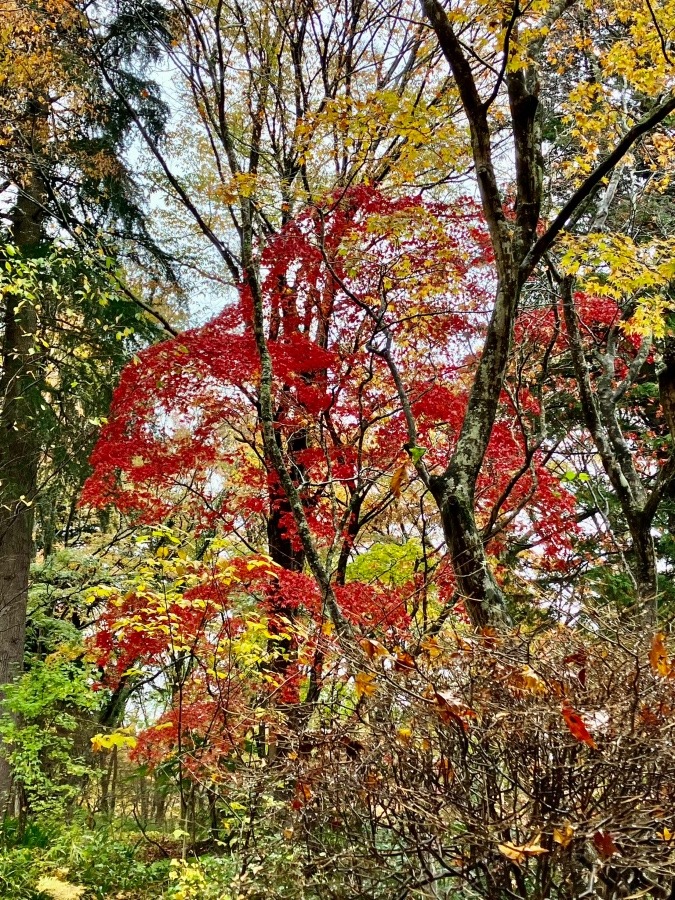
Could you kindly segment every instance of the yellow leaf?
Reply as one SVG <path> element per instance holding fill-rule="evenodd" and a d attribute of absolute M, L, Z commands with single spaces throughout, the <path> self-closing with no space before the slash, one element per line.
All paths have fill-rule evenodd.
<path fill-rule="evenodd" d="M 137 739 L 132 735 L 119 732 L 114 732 L 108 735 L 98 733 L 91 738 L 92 750 L 99 753 L 102 750 L 110 750 L 114 748 L 120 748 L 127 747 L 132 750 L 137 744 Z"/>
<path fill-rule="evenodd" d="M 534 837 L 526 844 L 522 846 L 522 852 L 527 856 L 538 856 L 549 852 L 547 849 L 541 846 L 541 833 L 540 833 Z"/>
<path fill-rule="evenodd" d="M 412 729 L 408 726 L 403 726 L 398 729 L 396 735 L 398 740 L 405 744 L 409 743 L 412 737 Z"/>
<path fill-rule="evenodd" d="M 526 858 L 524 854 L 520 848 L 510 842 L 505 842 L 507 843 L 498 844 L 498 849 L 501 854 L 507 858 L 520 865 Z"/>
<path fill-rule="evenodd" d="M 427 637 L 421 642 L 420 646 L 421 650 L 428 655 L 431 659 L 435 658 L 441 654 L 442 650 L 437 639 L 434 637 Z"/>
<path fill-rule="evenodd" d="M 567 823 L 561 828 L 554 828 L 553 835 L 553 840 L 564 848 L 566 848 L 572 841 L 574 837 L 575 831 L 571 824 Z"/>
<path fill-rule="evenodd" d="M 545 682 L 530 666 L 526 665 L 522 669 L 520 675 L 524 689 L 532 694 L 541 695 L 546 693 L 547 689 Z"/>
<path fill-rule="evenodd" d="M 541 834 L 538 834 L 526 843 L 522 845 L 517 845 L 510 842 L 506 842 L 502 844 L 498 844 L 498 849 L 500 853 L 520 865 L 529 857 L 535 857 L 550 852 L 540 844 Z"/>
<path fill-rule="evenodd" d="M 362 672 L 358 672 L 355 677 L 355 691 L 357 699 L 359 700 L 364 696 L 369 697 L 374 695 L 377 689 L 376 682 L 376 676 L 374 673 Z"/>

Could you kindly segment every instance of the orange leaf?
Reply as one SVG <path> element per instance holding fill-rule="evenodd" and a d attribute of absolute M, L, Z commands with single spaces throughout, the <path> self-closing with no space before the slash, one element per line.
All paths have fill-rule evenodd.
<path fill-rule="evenodd" d="M 390 489 L 395 498 L 400 498 L 402 491 L 403 482 L 406 476 L 407 462 L 395 470 L 390 482 Z"/>
<path fill-rule="evenodd" d="M 434 698 L 437 704 L 439 716 L 443 722 L 449 722 L 454 720 L 460 724 L 465 731 L 469 727 L 466 718 L 470 717 L 475 718 L 476 714 L 473 710 L 456 700 L 449 692 L 441 691 L 434 691 Z"/>
<path fill-rule="evenodd" d="M 537 695 L 544 695 L 547 691 L 546 682 L 528 665 L 524 665 L 520 672 L 518 680 L 526 692 Z"/>
<path fill-rule="evenodd" d="M 411 654 L 399 647 L 397 647 L 394 652 L 396 659 L 394 667 L 396 671 L 412 671 L 415 667 L 415 661 Z"/>
<path fill-rule="evenodd" d="M 592 748 L 597 750 L 597 745 L 590 733 L 580 714 L 568 705 L 564 705 L 562 711 L 562 715 L 569 730 L 574 737 L 579 741 L 586 744 Z"/>
<path fill-rule="evenodd" d="M 295 792 L 295 796 L 291 803 L 291 807 L 296 810 L 300 809 L 310 801 L 312 797 L 312 791 L 309 784 L 300 781 L 296 783 Z"/>
<path fill-rule="evenodd" d="M 360 645 L 368 657 L 372 659 L 388 657 L 389 654 L 385 647 L 378 641 L 370 638 L 364 638 L 359 641 Z"/>
<path fill-rule="evenodd" d="M 663 632 L 659 632 L 654 636 L 649 654 L 649 662 L 654 672 L 659 675 L 666 677 L 671 673 L 671 666 L 665 643 L 665 636 Z"/>
<path fill-rule="evenodd" d="M 425 653 L 432 659 L 433 659 L 440 655 L 442 650 L 436 637 L 427 637 L 421 642 L 420 646 L 421 650 Z"/>

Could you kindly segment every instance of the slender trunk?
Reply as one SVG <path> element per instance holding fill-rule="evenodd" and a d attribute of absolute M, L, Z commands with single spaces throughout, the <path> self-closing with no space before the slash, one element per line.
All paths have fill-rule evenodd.
<path fill-rule="evenodd" d="M 476 521 L 474 497 L 476 484 L 485 455 L 496 416 L 505 377 L 520 289 L 515 277 L 509 281 L 502 281 L 497 290 L 494 308 L 456 448 L 449 466 L 442 475 L 429 478 L 429 486 L 440 512 L 445 539 L 451 558 L 457 585 L 457 594 L 464 601 L 467 612 L 473 624 L 481 628 L 491 622 L 507 621 L 504 594 L 494 577 L 485 552 L 483 537 Z"/>
<path fill-rule="evenodd" d="M 36 492 L 39 449 L 36 425 L 39 359 L 36 344 L 38 322 L 36 308 L 29 300 L 7 297 L 5 306 L 0 385 L 0 688 L 13 680 L 22 669 L 24 648 L 29 574 L 33 553 L 33 504 Z M 39 175 L 34 172 L 28 176 L 17 201 L 13 216 L 13 240 L 23 255 L 28 256 L 36 251 L 43 239 L 44 193 Z M 11 777 L 7 763 L 0 760 L 0 798 L 8 796 Z"/>
<path fill-rule="evenodd" d="M 300 572 L 304 569 L 305 551 L 292 534 L 288 534 L 288 526 L 293 522 L 291 506 L 283 490 L 270 490 L 270 514 L 267 521 L 267 532 L 269 553 L 272 560 L 286 570 Z M 302 467 L 295 456 L 307 447 L 307 432 L 303 429 L 289 440 L 287 449 L 296 475 L 293 480 L 297 487 L 298 481 L 298 475 L 302 475 Z M 279 434 L 277 444 L 281 447 Z"/>
<path fill-rule="evenodd" d="M 597 388 L 593 386 L 580 333 L 571 278 L 564 278 L 561 283 L 562 304 L 571 355 L 585 423 L 598 451 L 604 470 L 614 490 L 632 539 L 630 574 L 634 580 L 639 610 L 647 622 L 655 621 L 657 613 L 657 578 L 655 546 L 651 532 L 651 526 L 656 509 L 642 483 L 619 424 L 611 380 L 614 369 L 613 357 L 609 357 L 608 372 L 599 378 Z"/>

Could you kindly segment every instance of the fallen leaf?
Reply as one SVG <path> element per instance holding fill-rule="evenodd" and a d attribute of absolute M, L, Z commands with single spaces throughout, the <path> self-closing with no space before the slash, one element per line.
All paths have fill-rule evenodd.
<path fill-rule="evenodd" d="M 542 834 L 538 834 L 528 842 L 522 845 L 517 845 L 508 841 L 498 845 L 499 852 L 506 857 L 520 865 L 528 858 L 542 855 L 550 852 L 540 844 Z"/>
<path fill-rule="evenodd" d="M 586 744 L 593 749 L 597 749 L 597 745 L 590 733 L 580 714 L 569 705 L 564 705 L 562 709 L 562 714 L 565 722 L 571 734 L 579 741 Z"/>
<path fill-rule="evenodd" d="M 542 855 L 549 852 L 548 850 L 541 845 L 541 833 L 540 833 L 534 837 L 526 844 L 521 848 L 526 857 Z"/>
<path fill-rule="evenodd" d="M 520 848 L 510 842 L 497 844 L 498 851 L 504 856 L 520 865 L 520 864 L 524 862 L 526 858 L 524 854 Z"/>

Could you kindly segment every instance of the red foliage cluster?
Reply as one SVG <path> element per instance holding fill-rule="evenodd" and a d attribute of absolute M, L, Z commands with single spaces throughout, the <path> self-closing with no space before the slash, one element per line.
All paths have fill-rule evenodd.
<path fill-rule="evenodd" d="M 349 491 L 388 476 L 399 463 L 408 436 L 389 374 L 370 342 L 378 340 L 374 311 L 384 302 L 400 366 L 431 466 L 445 466 L 462 422 L 467 397 L 461 373 L 472 361 L 471 343 L 479 338 L 490 304 L 489 243 L 475 204 L 467 199 L 452 207 L 411 197 L 393 200 L 372 187 L 360 186 L 309 210 L 287 225 L 262 253 L 263 288 L 279 409 L 277 427 L 288 440 L 300 430 L 308 437 L 293 459 L 311 485 L 343 484 Z M 148 524 L 181 510 L 202 525 L 230 529 L 267 514 L 279 491 L 262 458 L 256 409 L 258 361 L 250 326 L 250 299 L 244 286 L 239 301 L 205 325 L 143 352 L 124 372 L 114 396 L 110 419 L 92 456 L 93 474 L 85 486 L 83 502 L 98 505 L 113 504 Z M 481 514 L 486 517 L 523 461 L 524 442 L 513 422 L 513 411 L 507 402 L 497 424 L 479 490 Z M 504 513 L 529 496 L 536 521 L 552 523 L 549 534 L 560 539 L 562 520 L 568 517 L 573 499 L 554 482 L 540 458 L 505 503 Z M 319 543 L 336 539 L 335 523 L 326 488 L 307 488 L 307 514 Z M 288 514 L 281 523 L 290 537 L 296 531 Z"/>

